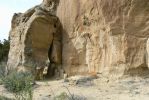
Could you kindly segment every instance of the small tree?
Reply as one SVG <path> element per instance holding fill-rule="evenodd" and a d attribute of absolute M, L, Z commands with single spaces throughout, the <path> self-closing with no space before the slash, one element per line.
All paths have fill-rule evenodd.
<path fill-rule="evenodd" d="M 7 60 L 10 47 L 10 41 L 5 39 L 4 39 L 2 43 L 0 40 L 0 62 L 4 61 L 5 60 L 6 61 Z"/>
<path fill-rule="evenodd" d="M 9 50 L 10 48 L 10 44 L 9 40 L 4 39 L 2 43 L 0 40 L 0 78 L 2 78 L 4 76 L 6 64 L 8 57 Z"/>

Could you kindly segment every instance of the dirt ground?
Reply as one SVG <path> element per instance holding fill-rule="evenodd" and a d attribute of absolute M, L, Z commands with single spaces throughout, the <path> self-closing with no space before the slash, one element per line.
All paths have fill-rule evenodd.
<path fill-rule="evenodd" d="M 85 97 L 86 99 L 87 100 L 149 100 L 149 77 L 126 77 L 118 80 L 109 80 L 106 78 L 100 78 L 100 77 L 98 78 L 82 84 L 74 84 L 70 82 L 64 82 L 64 80 L 51 80 L 36 82 L 37 84 L 34 88 L 34 100 L 52 100 L 51 97 L 51 96 L 55 96 L 60 94 L 63 92 L 65 92 L 69 94 L 68 89 L 72 95 L 73 94 Z M 2 85 L 0 87 L 0 95 L 6 96 L 9 97 L 13 97 L 13 95 L 9 93 L 4 89 Z"/>

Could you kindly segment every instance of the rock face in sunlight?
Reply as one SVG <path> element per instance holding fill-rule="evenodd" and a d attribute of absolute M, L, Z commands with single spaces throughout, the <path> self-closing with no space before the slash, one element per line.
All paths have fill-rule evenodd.
<path fill-rule="evenodd" d="M 8 68 L 23 68 L 20 66 L 25 66 L 25 68 L 30 68 L 39 67 L 43 68 L 47 64 L 45 63 L 49 58 L 50 62 L 50 66 L 54 66 L 49 68 L 49 74 L 58 73 L 55 66 L 60 66 L 62 61 L 62 67 L 68 75 L 84 74 L 91 73 L 102 73 L 109 76 L 121 76 L 125 74 L 140 74 L 147 71 L 148 66 L 149 62 L 148 58 L 149 52 L 149 47 L 147 42 L 149 34 L 149 0 L 60 0 L 60 2 L 57 0 L 45 0 L 42 4 L 35 7 L 22 14 L 15 14 L 12 20 L 12 28 L 10 34 L 11 44 L 8 63 Z M 61 46 L 63 46 L 62 49 L 62 60 L 61 57 Z M 61 36 L 62 35 L 63 40 L 61 43 Z M 62 24 L 63 30 L 61 27 Z M 59 5 L 57 9 L 58 3 Z M 55 15 L 57 12 L 57 16 Z"/>
<path fill-rule="evenodd" d="M 149 34 L 149 0 L 61 0 L 58 9 L 57 14 L 62 24 L 64 29 L 63 34 L 63 65 L 66 71 L 71 74 L 75 74 L 89 72 L 98 72 L 103 73 L 109 75 L 117 75 L 115 76 L 127 74 L 136 71 L 134 72 L 138 74 L 142 72 L 147 69 L 147 52 L 146 47 L 147 41 Z"/>
<path fill-rule="evenodd" d="M 30 9 L 26 12 L 21 14 L 21 13 L 16 14 L 13 16 L 12 23 L 12 28 L 10 34 L 10 39 L 11 43 L 8 64 L 8 70 L 10 70 L 15 68 L 19 71 L 24 70 L 36 71 L 34 74 L 38 73 L 39 75 L 38 79 L 42 79 L 41 74 L 46 66 L 50 67 L 49 68 L 49 75 L 53 75 L 55 71 L 61 64 L 61 39 L 62 35 L 61 30 L 61 26 L 60 22 L 58 18 L 55 14 L 58 1 L 48 0 L 44 0 L 44 2 L 40 5 L 34 7 Z M 36 72 L 37 71 L 33 69 L 42 70 L 37 72 Z M 50 59 L 50 63 L 49 65 L 49 61 Z"/>

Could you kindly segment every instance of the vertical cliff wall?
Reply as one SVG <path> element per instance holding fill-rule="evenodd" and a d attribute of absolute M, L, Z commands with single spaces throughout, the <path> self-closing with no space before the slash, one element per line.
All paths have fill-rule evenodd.
<path fill-rule="evenodd" d="M 8 67 L 14 68 L 16 67 L 21 68 L 18 66 L 34 66 L 38 67 L 44 66 L 47 59 L 49 50 L 53 50 L 51 54 L 56 56 L 49 57 L 52 63 L 58 62 L 57 63 L 61 62 L 61 35 L 63 35 L 62 42 L 62 68 L 70 75 L 82 74 L 93 73 L 102 73 L 108 75 L 112 75 L 121 76 L 125 74 L 133 73 L 138 74 L 148 71 L 149 59 L 148 61 L 149 49 L 148 42 L 147 42 L 149 34 L 149 0 L 60 0 L 60 4 L 58 0 L 45 0 L 42 4 L 35 7 L 22 14 L 18 14 L 14 15 L 12 22 L 12 28 L 10 34 L 11 44 L 8 63 Z M 58 5 L 57 16 L 55 16 L 55 12 Z M 61 32 L 61 23 L 63 28 L 63 32 Z M 49 48 L 53 45 L 52 49 Z"/>
<path fill-rule="evenodd" d="M 146 47 L 149 34 L 149 0 L 61 0 L 58 9 L 57 14 L 63 26 L 63 66 L 67 73 L 72 74 L 77 74 L 82 73 L 80 74 L 91 72 L 99 72 L 112 75 L 113 74 L 118 75 L 122 75 L 133 72 L 135 70 L 141 73 L 147 69 L 147 49 Z"/>

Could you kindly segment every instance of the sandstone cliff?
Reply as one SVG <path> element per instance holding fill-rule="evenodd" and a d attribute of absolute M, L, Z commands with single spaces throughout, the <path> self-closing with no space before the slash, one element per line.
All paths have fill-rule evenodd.
<path fill-rule="evenodd" d="M 60 0 L 60 2 L 57 11 L 57 15 L 62 25 L 63 29 L 62 36 L 63 34 L 62 47 L 63 45 L 62 58 L 62 66 L 65 71 L 70 75 L 82 74 L 91 73 L 103 73 L 107 75 L 122 75 L 134 72 L 137 74 L 139 73 L 146 72 L 148 65 L 148 53 L 149 51 L 147 41 L 149 34 L 149 0 Z M 21 21 L 17 27 L 18 21 L 15 17 L 22 15 L 18 14 L 14 16 L 12 23 L 12 29 L 10 34 L 11 40 L 11 49 L 10 49 L 8 65 L 18 66 L 20 62 L 19 58 L 20 59 L 24 58 L 26 55 L 24 51 L 24 46 L 28 46 L 30 52 L 30 43 L 25 36 L 27 35 L 22 35 L 25 33 L 23 29 L 27 23 L 22 22 Z M 45 32 L 39 31 L 44 34 L 38 34 L 32 35 L 32 38 L 36 40 L 35 45 L 41 47 L 41 49 L 45 48 L 45 51 L 43 52 L 40 51 L 36 53 L 34 57 L 39 61 L 45 61 L 47 56 L 48 47 L 51 36 L 48 38 L 47 34 L 55 31 L 53 25 L 50 29 Z M 44 29 L 43 27 L 47 25 L 51 25 L 51 23 L 55 23 L 59 26 L 60 24 L 55 17 L 49 18 L 46 17 L 48 21 L 39 24 L 35 30 L 40 30 L 41 27 L 43 31 Z M 26 43 L 29 42 L 29 44 L 21 43 L 26 40 Z M 22 56 L 19 55 L 23 52 Z M 25 61 L 30 60 L 29 58 Z"/>
<path fill-rule="evenodd" d="M 89 72 L 97 72 L 104 73 L 110 75 L 122 75 L 134 72 L 137 74 L 147 70 L 147 63 L 148 59 L 147 52 L 148 51 L 146 47 L 149 34 L 149 0 L 61 0 L 57 13 L 58 17 L 59 17 L 64 29 L 63 34 L 63 65 L 67 72 L 71 74 L 75 74 Z"/>
<path fill-rule="evenodd" d="M 59 20 L 56 16 L 55 14 L 58 2 L 58 0 L 44 0 L 41 4 L 34 7 L 23 13 L 14 14 L 12 21 L 12 28 L 10 32 L 10 49 L 8 61 L 8 71 L 14 70 L 21 71 L 29 71 L 33 73 L 34 74 L 40 74 L 38 75 L 41 79 L 42 76 L 40 75 L 44 69 L 45 67 L 49 67 L 48 71 L 50 71 L 48 73 L 50 76 L 54 74 L 56 70 L 61 69 L 56 67 L 61 66 L 61 41 L 62 39 L 61 24 Z"/>

